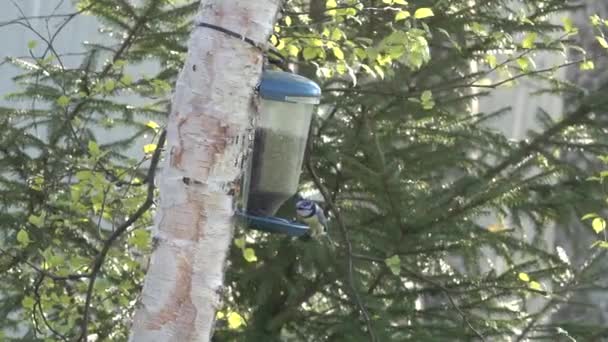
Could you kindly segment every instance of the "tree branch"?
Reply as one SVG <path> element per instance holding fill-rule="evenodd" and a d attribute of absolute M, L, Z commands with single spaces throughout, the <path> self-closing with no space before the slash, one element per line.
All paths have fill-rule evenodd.
<path fill-rule="evenodd" d="M 166 139 L 166 130 L 162 130 L 158 140 L 157 147 L 152 156 L 146 179 L 148 183 L 147 194 L 146 200 L 142 203 L 136 212 L 127 220 L 119 226 L 105 242 L 100 252 L 93 263 L 88 289 L 86 295 L 84 307 L 83 319 L 81 323 L 81 333 L 78 341 L 86 341 L 87 330 L 89 318 L 90 305 L 92 299 L 95 281 L 103 265 L 106 256 L 113 243 L 135 222 L 145 213 L 146 213 L 153 203 L 155 186 L 154 180 L 155 174 Z"/>

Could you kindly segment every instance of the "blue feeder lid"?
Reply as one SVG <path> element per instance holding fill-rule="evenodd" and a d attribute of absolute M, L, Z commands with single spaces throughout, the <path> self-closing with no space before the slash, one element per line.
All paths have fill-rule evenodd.
<path fill-rule="evenodd" d="M 302 76 L 286 72 L 267 70 L 263 72 L 260 87 L 260 94 L 263 99 L 285 102 L 313 104 L 319 104 L 321 93 L 320 87 L 313 81 Z"/>
<path fill-rule="evenodd" d="M 307 234 L 309 230 L 308 225 L 302 224 L 284 219 L 275 217 L 258 216 L 247 214 L 237 210 L 234 215 L 244 222 L 249 228 L 272 233 L 280 233 L 298 237 Z"/>

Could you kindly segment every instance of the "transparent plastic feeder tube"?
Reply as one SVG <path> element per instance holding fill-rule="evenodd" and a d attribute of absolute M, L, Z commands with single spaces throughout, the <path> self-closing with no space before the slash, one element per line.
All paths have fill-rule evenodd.
<path fill-rule="evenodd" d="M 268 216 L 274 215 L 283 203 L 296 193 L 299 182 L 314 104 L 293 103 L 267 100 L 261 100 L 260 117 L 255 131 L 254 146 L 250 162 L 250 175 L 248 186 L 247 211 L 255 215 Z"/>

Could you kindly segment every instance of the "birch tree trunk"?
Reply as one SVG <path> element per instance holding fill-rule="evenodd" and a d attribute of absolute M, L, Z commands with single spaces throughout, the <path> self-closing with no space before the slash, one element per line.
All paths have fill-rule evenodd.
<path fill-rule="evenodd" d="M 186 62 L 177 82 L 167 129 L 167 156 L 159 180 L 160 200 L 155 222 L 154 246 L 139 305 L 135 314 L 130 341 L 208 341 L 213 333 L 215 313 L 219 305 L 227 252 L 231 241 L 233 225 L 233 197 L 240 183 L 242 161 L 250 143 L 248 138 L 256 110 L 254 104 L 254 89 L 260 78 L 263 61 L 262 52 L 244 41 L 211 28 L 195 27 L 190 37 Z M 196 20 L 224 28 L 264 44 L 272 31 L 280 0 L 202 0 Z"/>

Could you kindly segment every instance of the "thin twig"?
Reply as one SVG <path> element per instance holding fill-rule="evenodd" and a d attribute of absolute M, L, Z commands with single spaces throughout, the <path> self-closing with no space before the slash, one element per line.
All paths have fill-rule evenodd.
<path fill-rule="evenodd" d="M 55 330 L 47 319 L 42 306 L 42 302 L 41 297 L 39 291 L 43 281 L 44 281 L 44 274 L 40 274 L 40 275 L 34 286 L 34 294 L 36 298 L 36 302 L 33 309 L 33 315 L 36 316 L 36 306 L 39 311 L 45 325 L 51 332 L 51 333 L 59 338 L 63 341 L 67 342 L 68 340 L 66 336 L 62 334 Z"/>
<path fill-rule="evenodd" d="M 90 306 L 92 299 L 95 281 L 102 267 L 106 257 L 113 243 L 135 222 L 144 214 L 145 214 L 154 202 L 154 195 L 155 185 L 154 180 L 155 174 L 160 158 L 162 149 L 165 143 L 166 135 L 166 130 L 163 130 L 159 137 L 157 148 L 152 156 L 146 179 L 148 183 L 147 194 L 146 200 L 141 204 L 137 211 L 116 229 L 105 242 L 101 250 L 95 260 L 92 267 L 90 280 L 86 295 L 84 307 L 83 319 L 81 323 L 81 333 L 78 341 L 86 341 L 87 330 L 88 326 Z"/>

